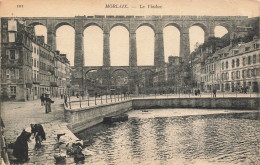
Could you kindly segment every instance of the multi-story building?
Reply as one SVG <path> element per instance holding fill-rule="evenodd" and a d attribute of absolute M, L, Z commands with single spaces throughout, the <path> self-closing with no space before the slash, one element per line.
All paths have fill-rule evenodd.
<path fill-rule="evenodd" d="M 40 54 L 39 63 L 40 71 L 39 75 L 40 79 L 40 95 L 44 93 L 48 93 L 52 96 L 56 96 L 56 87 L 54 75 L 54 52 L 51 48 L 51 46 L 44 43 L 44 37 L 42 36 L 38 36 L 37 39 L 38 39 L 38 43 L 40 47 Z"/>
<path fill-rule="evenodd" d="M 202 91 L 211 92 L 214 88 L 220 91 L 225 92 L 241 92 L 245 90 L 253 92 L 259 92 L 260 76 L 260 51 L 259 44 L 260 46 L 260 41 L 256 36 L 253 41 L 246 43 L 240 43 L 235 46 L 230 45 L 224 48 L 218 50 L 210 56 L 203 54 L 205 59 L 200 62 L 196 63 L 195 57 L 193 60 L 193 73 L 197 69 L 198 65 L 202 65 L 201 66 L 200 74 L 193 74 L 193 79 L 200 80 L 200 88 Z"/>
<path fill-rule="evenodd" d="M 52 50 L 50 46 L 44 43 L 44 36 L 35 37 L 34 28 L 25 26 L 23 23 L 13 18 L 1 18 L 1 55 L 2 59 L 1 64 L 1 95 L 3 99 L 11 99 L 24 101 L 29 100 L 38 99 L 42 93 L 47 93 L 56 97 L 64 94 L 64 91 L 70 83 L 70 73 L 71 71 L 69 62 L 65 55 L 56 55 L 54 50 Z"/>
<path fill-rule="evenodd" d="M 55 82 L 57 82 L 57 88 L 58 86 L 57 95 L 59 96 L 63 96 L 63 95 L 68 93 L 68 87 L 70 87 L 70 78 L 71 72 L 70 63 L 66 56 L 66 54 L 60 54 L 59 50 L 58 52 L 57 50 L 55 53 L 54 64 L 55 62 Z"/>
<path fill-rule="evenodd" d="M 33 99 L 38 99 L 39 97 L 39 83 L 40 85 L 39 80 L 39 58 L 40 54 L 39 51 L 40 53 L 39 47 L 37 43 L 37 40 L 34 38 L 32 41 L 32 65 L 33 63 L 32 68 L 32 74 L 33 86 L 32 84 L 33 91 L 32 89 L 33 95 Z"/>
<path fill-rule="evenodd" d="M 241 43 L 235 47 L 234 47 L 224 54 L 220 54 L 221 58 L 220 62 L 221 64 L 221 76 L 222 80 L 221 89 L 223 91 L 235 92 L 245 88 L 250 92 L 259 92 L 260 78 L 260 41 L 258 38 L 254 38 L 254 40 L 250 42 L 246 43 Z"/>
<path fill-rule="evenodd" d="M 33 29 L 28 28 L 14 19 L 1 18 L 2 25 L 1 26 L 1 58 L 2 56 L 1 67 L 2 71 L 1 75 L 1 94 L 3 99 L 28 100 L 32 98 L 32 65 L 32 38 L 34 33 Z"/>

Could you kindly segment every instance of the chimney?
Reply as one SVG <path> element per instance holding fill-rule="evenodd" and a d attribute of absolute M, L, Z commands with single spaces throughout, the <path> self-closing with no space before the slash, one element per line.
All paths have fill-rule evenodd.
<path fill-rule="evenodd" d="M 174 62 L 174 57 L 173 56 L 169 56 L 168 59 L 169 64 L 172 65 Z"/>
<path fill-rule="evenodd" d="M 55 53 L 56 55 L 60 55 L 60 51 L 56 50 Z"/>
<path fill-rule="evenodd" d="M 41 42 L 39 43 L 44 43 L 44 36 L 35 36 L 37 37 L 37 41 Z"/>

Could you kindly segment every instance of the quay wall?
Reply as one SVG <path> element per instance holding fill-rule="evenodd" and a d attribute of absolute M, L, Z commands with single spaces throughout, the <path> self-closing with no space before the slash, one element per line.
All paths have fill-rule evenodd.
<path fill-rule="evenodd" d="M 75 109 L 69 110 L 71 109 L 65 109 L 65 121 L 69 123 L 68 128 L 74 133 L 76 133 L 90 127 L 102 122 L 105 116 L 116 115 L 126 112 L 132 109 L 132 100 L 127 100 L 129 101 L 122 101 L 122 102 L 106 104 L 97 106 L 81 108 L 82 109 Z"/>
<path fill-rule="evenodd" d="M 163 108 L 195 108 L 218 109 L 222 109 L 245 110 L 259 110 L 259 97 L 249 98 L 240 98 L 158 98 L 156 99 L 146 98 L 129 100 L 116 103 L 113 103 L 96 106 L 83 108 L 79 109 L 65 109 L 65 121 L 68 122 L 68 128 L 74 133 L 76 133 L 83 130 L 102 122 L 105 116 L 116 115 L 126 112 L 133 109 L 140 109 Z"/>
<path fill-rule="evenodd" d="M 172 98 L 152 99 L 134 99 L 133 102 L 133 109 L 141 109 L 162 108 L 197 108 L 216 109 L 224 109 L 245 110 L 255 110 L 259 109 L 259 99 L 258 97 L 250 98 L 236 98 L 230 97 L 232 98 Z"/>

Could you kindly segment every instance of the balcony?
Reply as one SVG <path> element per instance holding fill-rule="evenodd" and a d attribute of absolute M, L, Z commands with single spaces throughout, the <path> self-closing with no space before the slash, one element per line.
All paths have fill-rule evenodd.
<path fill-rule="evenodd" d="M 57 82 L 50 82 L 50 86 L 53 87 L 58 87 Z"/>

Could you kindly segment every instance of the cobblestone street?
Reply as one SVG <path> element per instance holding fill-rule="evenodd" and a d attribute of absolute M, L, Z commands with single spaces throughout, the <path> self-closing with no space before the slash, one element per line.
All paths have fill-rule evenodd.
<path fill-rule="evenodd" d="M 4 133 L 6 138 L 7 144 L 13 143 L 20 134 L 23 128 L 29 127 L 31 123 L 37 123 L 42 124 L 46 133 L 46 141 L 43 141 L 41 147 L 35 150 L 35 143 L 34 138 L 29 144 L 29 154 L 30 160 L 28 164 L 55 164 L 54 156 L 55 152 L 59 152 L 54 150 L 54 146 L 57 142 L 56 137 L 57 139 L 57 133 L 63 132 L 72 136 L 76 138 L 70 131 L 67 127 L 67 123 L 64 122 L 64 118 L 63 99 L 54 99 L 55 103 L 52 106 L 52 112 L 47 114 L 46 115 L 44 106 L 40 106 L 40 100 L 31 101 L 25 102 L 4 102 L 2 105 L 2 116 L 5 126 L 5 131 Z M 15 158 L 12 154 L 13 149 L 8 149 L 8 153 L 11 164 L 15 162 Z M 67 159 L 67 163 L 73 164 L 73 159 Z"/>

